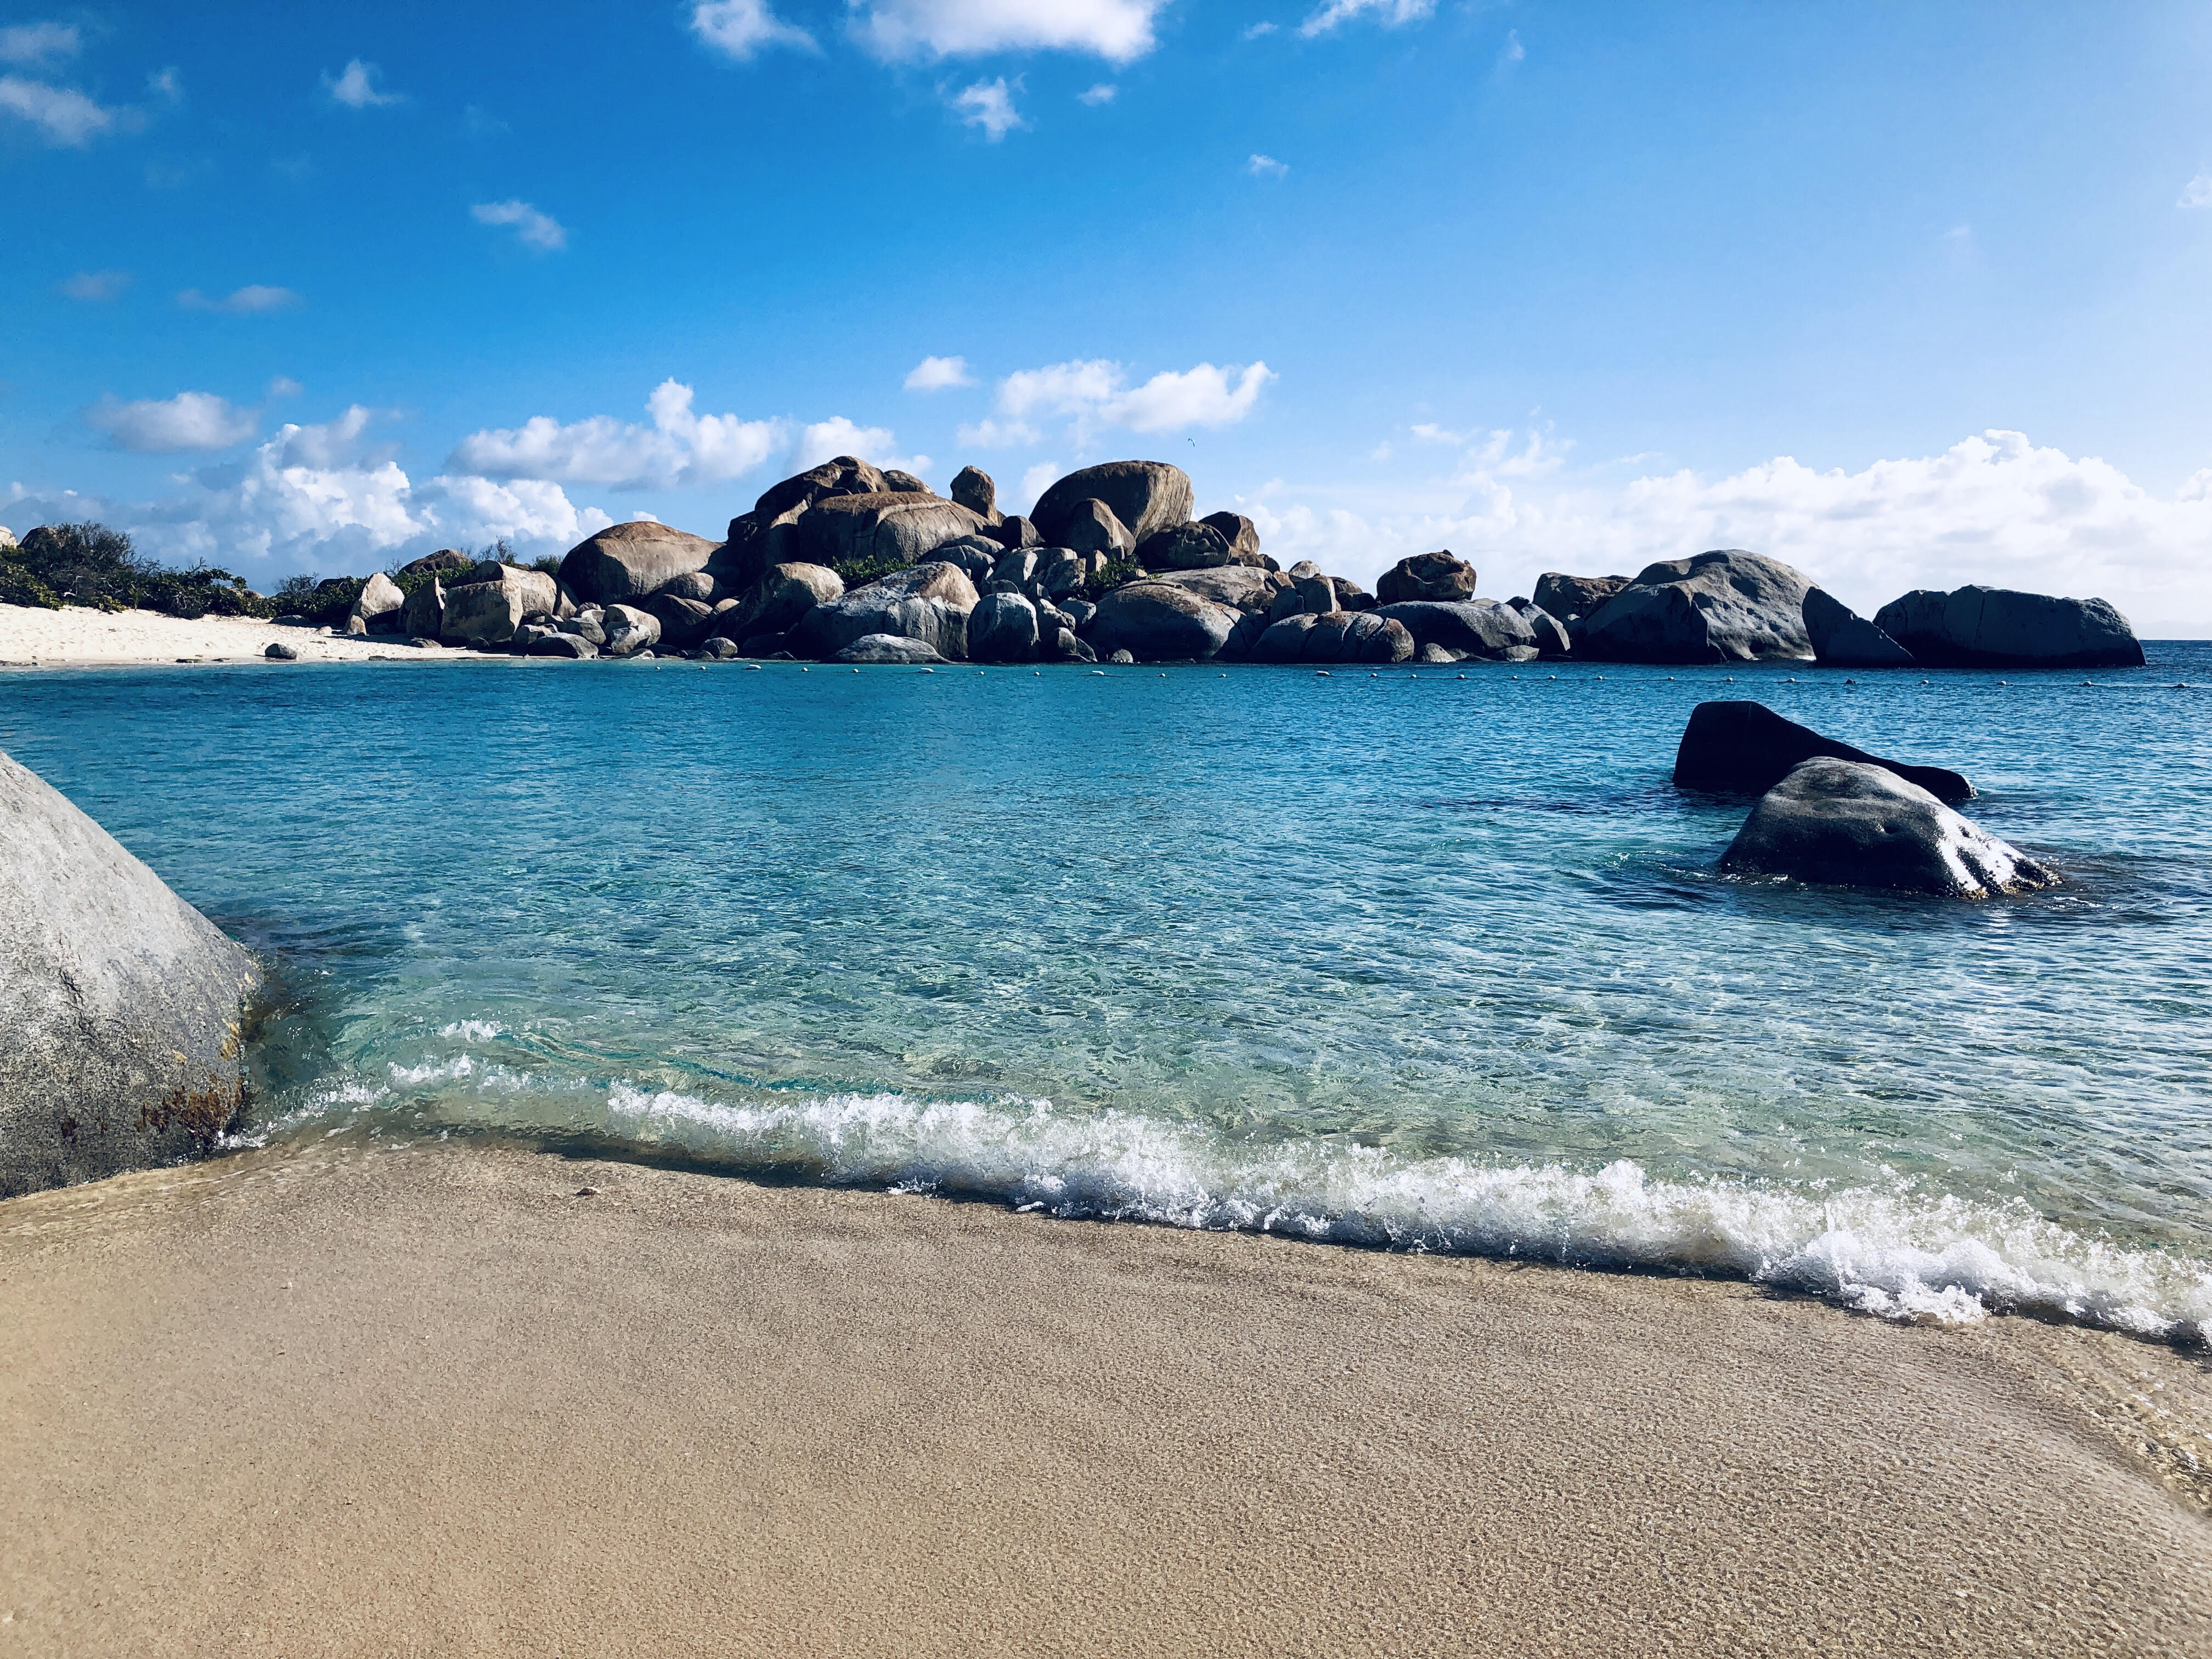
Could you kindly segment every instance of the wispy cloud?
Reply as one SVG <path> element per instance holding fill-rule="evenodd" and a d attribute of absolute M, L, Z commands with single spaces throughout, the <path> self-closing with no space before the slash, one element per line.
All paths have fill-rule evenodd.
<path fill-rule="evenodd" d="M 930 392 L 975 385 L 963 356 L 927 356 L 908 374 L 903 384 L 908 391 Z"/>
<path fill-rule="evenodd" d="M 101 302 L 118 297 L 132 282 L 132 274 L 122 269 L 76 273 L 58 285 L 58 291 L 66 297 L 83 302 Z"/>
<path fill-rule="evenodd" d="M 1151 51 L 1157 42 L 1152 24 L 1167 0 L 848 0 L 859 11 L 852 25 L 854 34 L 875 54 L 888 58 L 969 56 L 1021 50 L 1057 50 L 1093 54 L 1115 64 L 1128 63 Z"/>
<path fill-rule="evenodd" d="M 1510 29 L 1504 44 L 1501 49 L 1498 59 L 1498 67 L 1502 70 L 1525 60 L 1526 52 L 1517 35 L 1517 30 Z"/>
<path fill-rule="evenodd" d="M 776 17 L 767 0 L 701 0 L 693 6 L 689 27 L 702 40 L 735 60 L 745 62 L 764 49 L 778 46 L 818 52 L 818 45 L 809 31 Z"/>
<path fill-rule="evenodd" d="M 1117 95 L 1118 87 L 1110 83 L 1097 83 L 1078 95 L 1079 100 L 1087 106 L 1098 106 L 1111 103 Z"/>
<path fill-rule="evenodd" d="M 0 61 L 43 70 L 76 55 L 82 50 L 82 40 L 79 27 L 50 21 L 0 27 Z"/>
<path fill-rule="evenodd" d="M 79 91 L 10 75 L 0 76 L 0 112 L 15 116 L 39 129 L 50 144 L 82 149 L 95 138 L 115 131 L 133 130 L 143 124 L 143 116 L 129 108 L 104 106 Z"/>
<path fill-rule="evenodd" d="M 121 402 L 107 398 L 82 413 L 87 424 L 107 435 L 115 448 L 141 453 L 172 453 L 224 449 L 252 435 L 258 420 L 254 411 L 237 408 L 215 394 L 186 391 L 167 399 Z"/>
<path fill-rule="evenodd" d="M 1124 366 L 1106 359 L 1073 362 L 1011 374 L 1000 383 L 996 399 L 999 412 L 1013 424 L 969 429 L 979 442 L 989 435 L 1006 441 L 1035 438 L 1031 416 L 1071 416 L 1079 443 L 1100 428 L 1114 427 L 1149 433 L 1172 431 L 1194 426 L 1215 428 L 1239 422 L 1251 412 L 1263 387 L 1277 377 L 1263 362 L 1223 368 L 1203 362 L 1187 371 L 1159 373 L 1138 386 L 1127 387 Z"/>
<path fill-rule="evenodd" d="M 185 309 L 240 315 L 264 313 L 295 307 L 303 303 L 301 295 L 283 287 L 255 284 L 240 287 L 224 297 L 211 298 L 197 289 L 189 289 L 177 295 L 177 303 Z"/>
<path fill-rule="evenodd" d="M 1028 124 L 1013 106 L 1009 84 L 1003 76 L 990 82 L 979 82 L 963 88 L 948 100 L 960 114 L 963 124 L 981 128 L 990 143 L 1000 142 L 1008 131 L 1026 127 Z"/>
<path fill-rule="evenodd" d="M 333 102 L 356 110 L 395 106 L 407 101 L 405 94 L 380 90 L 377 84 L 382 72 L 378 65 L 356 58 L 349 61 L 342 73 L 335 78 L 325 72 L 321 78 L 322 88 Z"/>
<path fill-rule="evenodd" d="M 2198 173 L 2185 186 L 2176 206 L 2190 209 L 2212 207 L 2212 170 Z"/>
<path fill-rule="evenodd" d="M 1254 153 L 1249 158 L 1245 170 L 1253 176 L 1279 178 L 1285 176 L 1290 169 L 1288 164 L 1262 154 Z"/>
<path fill-rule="evenodd" d="M 520 198 L 501 202 L 475 204 L 470 210 L 476 222 L 487 226 L 514 228 L 519 240 L 528 246 L 545 252 L 566 248 L 568 232 L 556 220 Z"/>
<path fill-rule="evenodd" d="M 1249 41 L 1262 38 L 1277 33 L 1279 26 L 1272 21 L 1262 21 L 1250 26 L 1243 32 L 1241 39 Z"/>
<path fill-rule="evenodd" d="M 1434 11 L 1437 0 L 1329 0 L 1328 3 L 1300 24 L 1298 33 L 1306 39 L 1318 36 L 1356 19 L 1370 16 L 1386 27 L 1398 27 L 1427 19 Z"/>

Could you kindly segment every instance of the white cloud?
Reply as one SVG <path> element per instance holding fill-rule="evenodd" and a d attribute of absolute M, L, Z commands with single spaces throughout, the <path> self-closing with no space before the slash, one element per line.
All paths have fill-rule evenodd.
<path fill-rule="evenodd" d="M 1078 95 L 1079 101 L 1091 106 L 1100 106 L 1111 103 L 1117 96 L 1118 88 L 1111 83 L 1097 83 Z"/>
<path fill-rule="evenodd" d="M 1094 54 L 1118 64 L 1144 56 L 1156 43 L 1152 23 L 1167 0 L 848 0 L 860 13 L 853 23 L 854 33 L 870 50 L 884 58 L 949 57 L 1022 50 L 1061 50 Z"/>
<path fill-rule="evenodd" d="M 1243 507 L 1261 528 L 1266 550 L 1285 566 L 1303 556 L 1366 581 L 1407 554 L 1448 546 L 1479 565 L 1486 593 L 1528 592 L 1540 571 L 1631 574 L 1649 562 L 1719 547 L 1745 547 L 1794 564 L 1866 615 L 1911 587 L 1953 588 L 1969 582 L 2112 600 L 2146 637 L 2202 636 L 2212 627 L 2212 575 L 2202 552 L 2212 541 L 2212 468 L 2197 473 L 2170 498 L 2154 495 L 2105 461 L 2037 447 L 2021 433 L 1992 430 L 1933 456 L 1877 461 L 1858 471 L 1817 471 L 1785 456 L 1719 478 L 1684 471 L 1615 484 L 1592 475 L 1519 483 L 1480 471 L 1452 485 L 1453 495 L 1395 492 L 1408 505 L 1370 510 L 1255 499 Z M 1509 454 L 1528 454 L 1527 442 L 1507 447 Z"/>
<path fill-rule="evenodd" d="M 116 448 L 137 453 L 167 453 L 224 449 L 252 435 L 258 420 L 253 411 L 235 408 L 222 397 L 188 390 L 166 400 L 117 401 L 110 397 L 84 411 L 83 419 L 94 429 L 106 434 Z"/>
<path fill-rule="evenodd" d="M 1328 0 L 1328 3 L 1302 23 L 1297 33 L 1309 39 L 1332 30 L 1346 21 L 1372 14 L 1386 27 L 1398 27 L 1426 19 L 1434 13 L 1436 0 Z"/>
<path fill-rule="evenodd" d="M 1277 377 L 1262 363 L 1223 368 L 1204 362 L 1186 372 L 1162 372 L 1136 388 L 1125 387 L 1123 366 L 1104 359 L 1069 362 L 1010 374 L 1000 384 L 997 398 L 1000 412 L 1020 424 L 1004 428 L 963 428 L 963 441 L 995 436 L 1005 441 L 1036 439 L 1026 422 L 1030 416 L 1072 416 L 1079 444 L 1101 428 L 1118 427 L 1140 432 L 1164 432 L 1192 426 L 1218 427 L 1240 422 L 1250 411 L 1265 384 Z"/>
<path fill-rule="evenodd" d="M 196 289 L 186 289 L 177 295 L 178 305 L 188 310 L 225 313 L 231 314 L 258 314 L 290 308 L 304 303 L 297 293 L 282 287 L 255 284 L 241 287 L 225 297 L 210 299 Z"/>
<path fill-rule="evenodd" d="M 171 104 L 180 104 L 185 99 L 180 70 L 176 66 L 167 66 L 158 71 L 149 74 L 147 80 L 147 88 L 149 94 L 161 101 Z"/>
<path fill-rule="evenodd" d="M 334 79 L 326 71 L 321 77 L 322 88 L 334 102 L 356 110 L 394 106 L 406 102 L 406 94 L 380 90 L 376 83 L 382 73 L 378 65 L 356 58 L 349 61 L 343 72 Z"/>
<path fill-rule="evenodd" d="M 927 455 L 900 457 L 892 453 L 896 435 L 889 428 L 860 427 L 844 416 L 835 416 L 826 421 L 802 427 L 790 460 L 794 471 L 805 471 L 837 456 L 848 455 L 867 460 L 881 468 L 894 468 L 918 475 L 926 472 L 933 463 Z"/>
<path fill-rule="evenodd" d="M 78 91 L 9 75 L 0 76 L 0 112 L 12 114 L 40 129 L 51 144 L 82 148 L 100 135 L 140 125 L 136 111 L 103 106 Z"/>
<path fill-rule="evenodd" d="M 1255 153 L 1249 156 L 1246 169 L 1252 176 L 1280 178 L 1286 175 L 1290 169 L 1287 164 L 1263 154 Z"/>
<path fill-rule="evenodd" d="M 103 301 L 118 297 L 131 283 L 132 273 L 122 270 L 77 272 L 58 285 L 58 291 L 65 296 L 76 301 L 89 302 Z"/>
<path fill-rule="evenodd" d="M 1558 471 L 1574 446 L 1573 440 L 1555 441 L 1548 428 L 1520 434 L 1510 428 L 1457 434 L 1432 422 L 1414 423 L 1409 429 L 1414 436 L 1425 441 L 1462 447 L 1465 452 L 1450 483 L 1476 483 L 1487 478 L 1540 477 Z"/>
<path fill-rule="evenodd" d="M 2188 182 L 2177 203 L 2177 206 L 2191 209 L 2212 206 L 2212 171 L 2201 172 Z"/>
<path fill-rule="evenodd" d="M 82 33 L 77 27 L 49 21 L 0 28 L 0 61 L 41 70 L 76 55 L 82 48 Z"/>
<path fill-rule="evenodd" d="M 819 51 L 816 40 L 806 30 L 777 18 L 766 0 L 702 0 L 692 8 L 690 27 L 702 40 L 738 61 L 747 61 L 764 47 L 782 46 L 811 52 Z"/>
<path fill-rule="evenodd" d="M 1517 35 L 1517 30 L 1510 29 L 1504 45 L 1498 54 L 1498 66 L 1502 69 L 1525 60 L 1526 52 Z"/>
<path fill-rule="evenodd" d="M 1022 502 L 1024 512 L 1062 475 L 1060 463 L 1046 459 L 1031 466 L 1024 472 L 1018 499 Z"/>
<path fill-rule="evenodd" d="M 540 251 L 558 251 L 566 248 L 568 231 L 555 219 L 520 199 L 510 199 L 503 202 L 480 204 L 472 206 L 470 212 L 477 222 L 489 226 L 510 226 L 515 228 L 519 240 L 526 246 Z"/>
<path fill-rule="evenodd" d="M 602 416 L 565 425 L 546 416 L 535 416 L 515 429 L 483 429 L 463 439 L 447 460 L 448 470 L 509 479 L 526 478 L 632 488 L 673 486 L 723 482 L 740 476 L 763 463 L 783 445 L 785 428 L 774 420 L 745 421 L 733 415 L 702 416 L 692 410 L 693 388 L 670 378 L 655 389 L 646 400 L 651 424 L 625 423 Z"/>
<path fill-rule="evenodd" d="M 303 392 L 304 387 L 300 382 L 288 376 L 279 375 L 271 379 L 267 386 L 265 395 L 270 398 L 296 396 Z"/>
<path fill-rule="evenodd" d="M 963 125 L 981 127 L 990 143 L 1000 141 L 1007 131 L 1026 127 L 1027 124 L 1014 108 L 1007 82 L 1003 76 L 988 82 L 979 82 L 963 89 L 949 101 L 960 112 Z"/>
<path fill-rule="evenodd" d="M 961 425 L 957 430 L 957 441 L 963 448 L 1002 448 L 1021 447 L 1042 442 L 1042 434 L 1021 421 L 1001 422 L 987 418 L 980 422 Z"/>
<path fill-rule="evenodd" d="M 1241 39 L 1249 41 L 1262 38 L 1278 33 L 1278 25 L 1271 21 L 1264 21 L 1253 24 L 1243 31 Z"/>
<path fill-rule="evenodd" d="M 904 386 L 908 391 L 930 392 L 975 385 L 963 356 L 927 356 L 905 377 Z"/>

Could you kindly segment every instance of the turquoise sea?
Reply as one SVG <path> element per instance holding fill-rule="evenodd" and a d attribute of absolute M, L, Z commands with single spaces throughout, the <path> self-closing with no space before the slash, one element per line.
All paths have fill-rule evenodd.
<path fill-rule="evenodd" d="M 274 665 L 0 672 L 0 746 L 46 776 L 278 969 L 289 1004 L 258 1057 L 252 1141 L 364 1130 L 398 1139 L 477 1130 L 775 1177 L 929 1189 L 1056 1212 L 1596 1266 L 1745 1275 L 1893 1316 L 1962 1319 L 2014 1308 L 2192 1340 L 2212 1307 L 2212 645 L 2153 644 L 2149 668 L 2094 675 L 1601 667 L 866 670 L 659 663 Z M 1970 812 L 2067 875 L 2057 891 L 1977 904 L 1722 880 L 1712 867 L 1748 804 L 1677 793 L 1668 773 L 1691 708 L 1742 696 L 1879 752 L 1962 769 L 1982 789 Z"/>

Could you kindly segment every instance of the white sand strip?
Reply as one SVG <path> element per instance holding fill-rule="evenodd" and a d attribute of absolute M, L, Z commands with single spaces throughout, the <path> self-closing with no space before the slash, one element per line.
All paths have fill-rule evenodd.
<path fill-rule="evenodd" d="M 214 663 L 264 659 L 269 645 L 281 641 L 298 650 L 300 662 L 385 659 L 415 661 L 477 660 L 479 654 L 465 651 L 412 647 L 400 635 L 335 636 L 295 626 L 281 627 L 257 619 L 208 616 L 193 622 L 139 610 L 114 612 L 72 606 L 58 611 L 0 604 L 0 665 L 173 663 L 184 659 Z"/>

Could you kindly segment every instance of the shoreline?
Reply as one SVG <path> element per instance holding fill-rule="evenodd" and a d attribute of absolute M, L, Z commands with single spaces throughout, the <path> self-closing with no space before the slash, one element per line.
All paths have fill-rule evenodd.
<path fill-rule="evenodd" d="M 1744 1285 L 1322 1248 L 1262 1236 L 1066 1221 L 909 1194 L 790 1186 L 462 1141 L 394 1146 L 344 1136 L 1 1201 L 0 1651 L 1268 1652 L 1272 1651 L 2191 1653 L 2212 1639 L 2212 1369 L 2169 1349 L 2107 1333 L 1999 1318 L 1966 1328 L 1892 1325 Z"/>
<path fill-rule="evenodd" d="M 461 650 L 411 648 L 400 635 L 344 636 L 246 617 L 207 616 L 193 621 L 135 609 L 112 612 L 73 605 L 59 611 L 0 604 L 0 667 L 22 667 L 267 663 L 273 666 L 297 665 L 265 658 L 267 646 L 280 641 L 298 651 L 298 662 L 385 660 L 434 662 L 477 659 L 479 653 Z"/>

